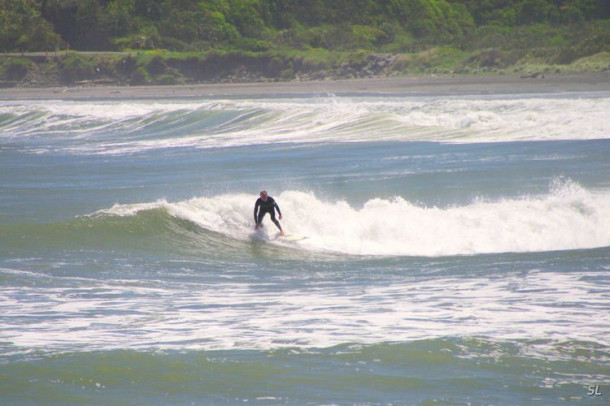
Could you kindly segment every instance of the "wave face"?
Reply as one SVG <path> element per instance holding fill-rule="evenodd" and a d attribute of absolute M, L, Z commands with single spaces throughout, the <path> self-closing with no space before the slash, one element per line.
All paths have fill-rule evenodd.
<path fill-rule="evenodd" d="M 0 136 L 4 144 L 33 153 L 56 152 L 74 154 L 130 154 L 169 148 L 205 148 L 228 147 L 276 143 L 340 142 L 401 141 L 428 141 L 458 143 L 503 142 L 512 141 L 605 139 L 610 137 L 610 125 L 606 116 L 610 109 L 610 98 L 601 95 L 591 98 L 561 97 L 459 98 L 324 98 L 191 101 L 51 102 L 5 102 L 0 105 Z"/>

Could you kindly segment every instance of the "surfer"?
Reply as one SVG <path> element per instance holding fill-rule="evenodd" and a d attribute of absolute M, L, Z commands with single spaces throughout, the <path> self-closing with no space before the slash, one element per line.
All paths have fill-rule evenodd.
<path fill-rule="evenodd" d="M 279 222 L 275 217 L 275 209 L 277 209 L 279 216 L 280 221 L 282 217 L 281 211 L 278 205 L 272 197 L 268 196 L 267 192 L 268 191 L 264 190 L 260 192 L 260 196 L 257 200 L 254 208 L 255 230 L 262 226 L 261 222 L 265 214 L 269 213 L 271 217 L 272 222 L 277 226 L 280 231 L 280 235 L 284 236 L 284 232 Z"/>

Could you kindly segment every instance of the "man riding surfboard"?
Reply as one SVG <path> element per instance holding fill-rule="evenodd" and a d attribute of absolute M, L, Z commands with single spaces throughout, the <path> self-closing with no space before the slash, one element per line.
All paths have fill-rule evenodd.
<path fill-rule="evenodd" d="M 266 190 L 260 191 L 260 196 L 257 200 L 255 204 L 254 210 L 255 230 L 262 226 L 261 222 L 265 214 L 269 213 L 272 221 L 278 228 L 281 236 L 285 235 L 279 222 L 275 217 L 275 209 L 277 209 L 279 216 L 280 221 L 282 217 L 281 211 L 278 205 L 273 198 L 269 196 Z"/>

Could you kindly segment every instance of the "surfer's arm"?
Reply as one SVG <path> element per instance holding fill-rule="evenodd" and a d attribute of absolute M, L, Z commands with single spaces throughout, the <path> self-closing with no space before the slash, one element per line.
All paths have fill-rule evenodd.
<path fill-rule="evenodd" d="M 260 203 L 260 200 L 257 200 L 255 204 L 254 211 L 254 221 L 256 225 L 258 225 L 257 220 L 258 222 L 257 216 Z"/>
<path fill-rule="evenodd" d="M 280 220 L 282 218 L 282 214 L 278 204 L 274 201 L 274 206 L 277 210 L 279 215 Z"/>

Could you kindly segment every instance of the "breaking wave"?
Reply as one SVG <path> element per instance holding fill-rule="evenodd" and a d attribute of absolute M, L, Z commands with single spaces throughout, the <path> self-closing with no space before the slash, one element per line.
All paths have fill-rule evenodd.
<path fill-rule="evenodd" d="M 257 237 L 276 245 L 288 245 L 302 250 L 357 255 L 408 256 L 431 256 L 470 255 L 509 252 L 537 252 L 594 248 L 610 246 L 610 191 L 590 191 L 569 180 L 560 179 L 553 181 L 548 194 L 490 201 L 479 199 L 466 205 L 442 207 L 425 207 L 398 197 L 391 199 L 372 198 L 361 207 L 354 207 L 345 201 L 323 201 L 308 191 L 286 191 L 276 196 L 284 215 L 282 222 L 287 232 L 307 237 L 299 242 L 289 242 L 277 237 L 278 231 L 268 219 L 263 231 Z M 228 194 L 211 197 L 201 197 L 173 203 L 162 200 L 142 204 L 118 205 L 95 213 L 94 216 L 124 217 L 141 216 L 150 211 L 162 209 L 170 216 L 232 240 L 249 241 L 254 237 L 253 228 L 252 203 L 256 197 L 248 194 Z"/>
<path fill-rule="evenodd" d="M 481 97 L 443 98 L 318 97 L 265 100 L 206 100 L 185 102 L 167 101 L 111 101 L 77 102 L 61 101 L 0 103 L 0 139 L 4 145 L 33 153 L 130 154 L 151 150 L 171 148 L 210 148 L 293 142 L 427 141 L 459 143 L 583 139 L 605 139 L 610 137 L 610 123 L 607 119 L 610 103 L 610 97 L 575 98 L 516 97 L 497 99 Z"/>

